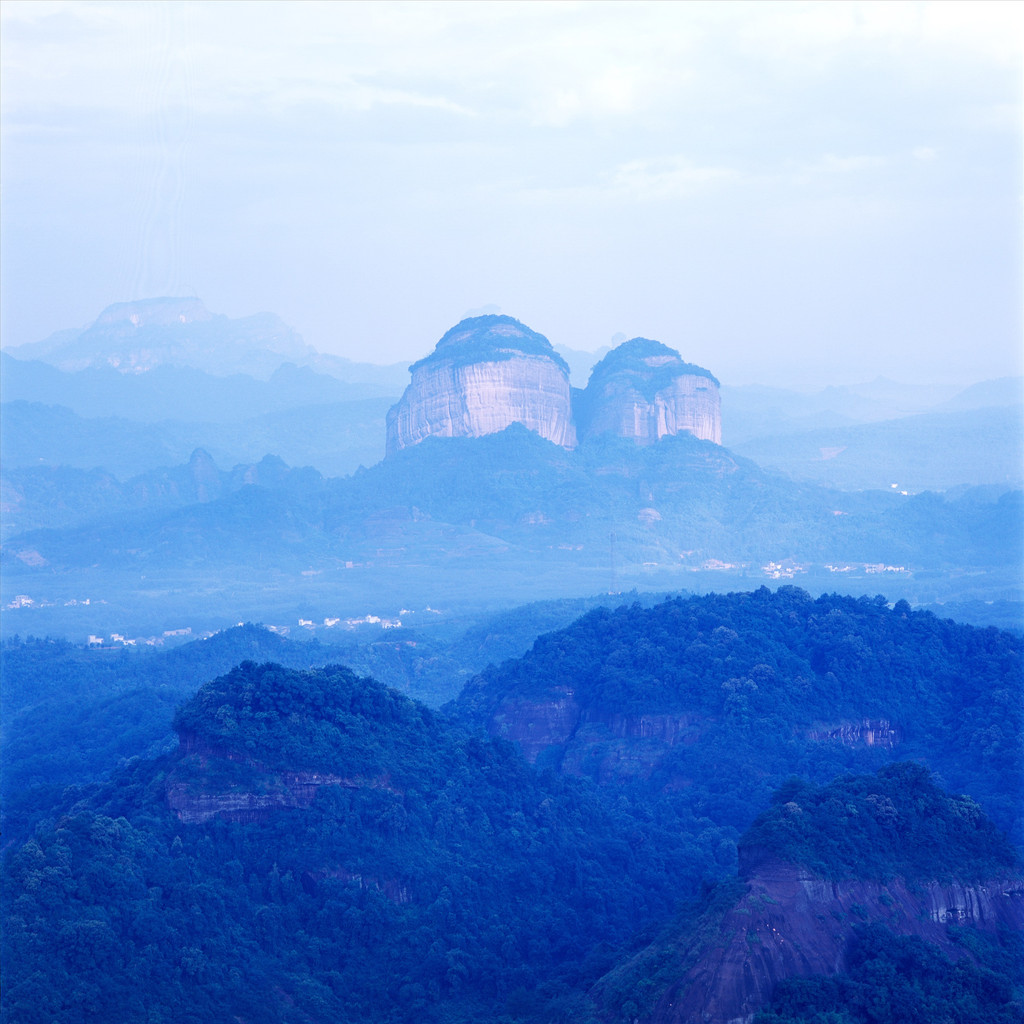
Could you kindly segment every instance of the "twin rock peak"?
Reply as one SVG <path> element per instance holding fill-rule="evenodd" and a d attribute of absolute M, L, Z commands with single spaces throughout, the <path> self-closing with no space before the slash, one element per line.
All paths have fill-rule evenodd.
<path fill-rule="evenodd" d="M 637 337 L 618 346 L 596 365 L 584 390 L 570 388 L 568 366 L 546 338 L 508 315 L 487 315 L 464 319 L 441 338 L 432 354 L 410 366 L 412 380 L 400 400 L 387 415 L 387 451 L 389 455 L 431 437 L 475 437 L 498 432 L 517 422 L 557 445 L 572 449 L 581 440 L 607 432 L 650 444 L 665 436 L 688 432 L 701 439 L 721 444 L 720 383 L 709 371 L 684 361 L 678 352 L 659 342 Z"/>

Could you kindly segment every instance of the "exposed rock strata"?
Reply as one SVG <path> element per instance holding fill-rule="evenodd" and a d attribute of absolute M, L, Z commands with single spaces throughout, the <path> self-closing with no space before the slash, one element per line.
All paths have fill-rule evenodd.
<path fill-rule="evenodd" d="M 901 879 L 888 884 L 872 881 L 828 882 L 797 866 L 768 860 L 747 878 L 746 892 L 722 919 L 716 935 L 705 941 L 700 949 L 683 951 L 683 962 L 690 961 L 682 980 L 664 992 L 649 1020 L 658 1024 L 729 1024 L 749 1020 L 770 998 L 775 985 L 784 979 L 842 972 L 856 926 L 866 920 L 886 922 L 896 934 L 916 936 L 938 945 L 951 960 L 964 955 L 964 946 L 951 940 L 947 924 L 968 925 L 993 934 L 1001 928 L 1024 929 L 1024 880 L 995 879 L 977 884 L 927 882 L 908 887 Z"/>
<path fill-rule="evenodd" d="M 180 764 L 170 775 L 165 789 L 168 805 L 182 823 L 199 824 L 215 818 L 242 823 L 253 823 L 266 820 L 277 809 L 310 807 L 321 787 L 335 786 L 351 789 L 380 789 L 396 792 L 386 778 L 366 778 L 311 771 L 270 771 L 265 766 L 235 750 L 205 743 L 189 732 L 179 734 L 180 747 L 188 759 L 205 769 L 211 761 L 222 761 L 245 767 L 247 771 L 242 777 L 211 782 L 206 771 L 200 775 L 201 782 Z"/>
<path fill-rule="evenodd" d="M 886 719 L 865 719 L 859 722 L 846 722 L 816 726 L 807 732 L 807 739 L 816 742 L 839 742 L 846 746 L 877 746 L 887 749 L 893 749 L 902 742 L 903 736 L 902 730 Z"/>
<path fill-rule="evenodd" d="M 617 347 L 595 366 L 587 387 L 577 402 L 576 415 L 580 438 L 608 433 L 632 438 L 641 443 L 652 443 L 663 437 L 688 432 L 701 439 L 721 444 L 721 413 L 718 381 L 705 369 L 683 361 L 678 352 L 656 341 L 636 337 Z"/>
<path fill-rule="evenodd" d="M 430 356 L 411 366 L 412 380 L 401 399 L 387 415 L 387 451 L 388 455 L 432 437 L 475 437 L 498 432 L 517 422 L 562 447 L 575 447 L 576 437 L 572 420 L 568 368 L 544 337 L 510 317 L 491 315 L 466 319 L 446 333 Z"/>
<path fill-rule="evenodd" d="M 583 765 L 599 745 L 604 745 L 601 752 L 605 763 L 599 773 L 602 778 L 618 776 L 648 776 L 668 749 L 678 744 L 693 744 L 699 739 L 702 718 L 686 714 L 636 714 L 604 713 L 592 707 L 584 709 L 577 703 L 572 690 L 564 689 L 554 699 L 545 701 L 504 701 L 489 724 L 490 734 L 519 744 L 525 757 L 533 764 L 544 749 L 571 746 L 563 751 L 563 771 L 584 774 Z"/>

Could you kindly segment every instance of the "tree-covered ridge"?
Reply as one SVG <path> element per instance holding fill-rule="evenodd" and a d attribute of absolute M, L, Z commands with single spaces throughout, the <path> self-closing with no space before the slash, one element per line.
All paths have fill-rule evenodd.
<path fill-rule="evenodd" d="M 738 780 L 747 778 L 745 796 L 766 802 L 771 789 L 795 772 L 822 782 L 841 772 L 873 770 L 889 759 L 922 759 L 956 789 L 970 793 L 998 823 L 1016 837 L 1024 835 L 1020 794 L 1024 789 L 1024 675 L 1020 637 L 993 628 L 979 629 L 911 610 L 903 600 L 890 609 L 884 598 L 812 597 L 796 587 L 669 599 L 651 608 L 595 609 L 567 628 L 539 638 L 525 657 L 486 670 L 466 687 L 452 711 L 467 721 L 491 726 L 515 716 L 517 704 L 563 699 L 570 690 L 582 723 L 608 720 L 612 716 L 684 716 L 692 723 L 696 744 L 677 744 L 660 756 L 654 779 L 668 786 L 674 778 L 691 787 L 707 787 L 707 800 L 736 774 L 731 800 L 741 799 Z M 867 722 L 887 723 L 895 746 L 843 747 L 838 731 Z M 556 751 L 559 757 L 577 750 L 576 770 L 598 757 L 600 736 L 590 735 L 585 746 L 582 732 Z M 731 819 L 744 828 L 753 817 Z"/>
<path fill-rule="evenodd" d="M 185 751 L 125 766 L 98 793 L 38 827 L 35 837 L 8 856 L 4 873 L 5 1021 L 150 1020 L 163 1017 L 195 1022 L 239 1016 L 250 1021 L 575 1021 L 586 984 L 607 966 L 610 950 L 643 924 L 667 916 L 681 891 L 693 891 L 726 833 L 706 820 L 685 825 L 700 843 L 678 841 L 682 821 L 661 822 L 652 809 L 606 798 L 587 782 L 536 773 L 509 744 L 473 738 L 411 701 L 338 667 L 305 673 L 250 662 L 217 679 L 178 712 L 179 727 L 212 743 L 199 754 Z M 309 766 L 337 774 L 355 764 L 402 785 L 323 784 L 307 807 L 284 806 L 249 824 L 215 818 L 194 826 L 178 820 L 168 805 L 169 787 L 185 773 L 195 794 L 246 782 L 245 765 L 232 758 L 239 749 L 282 769 Z"/>
<path fill-rule="evenodd" d="M 792 779 L 775 794 L 773 807 L 761 814 L 739 842 L 740 870 L 750 872 L 769 857 L 806 867 L 816 875 L 834 880 L 856 879 L 922 881 L 929 880 L 970 882 L 1007 876 L 1020 870 L 1019 856 L 1003 833 L 985 816 L 976 802 L 966 795 L 947 795 L 933 781 L 928 771 L 917 763 L 905 762 L 882 767 L 874 776 L 843 776 L 820 788 L 801 779 Z"/>
<path fill-rule="evenodd" d="M 520 354 L 546 356 L 569 376 L 569 366 L 555 350 L 548 339 L 511 316 L 490 314 L 465 319 L 448 330 L 438 342 L 432 354 L 410 365 L 410 372 L 442 360 L 449 361 L 458 366 L 481 362 L 508 360 Z"/>
<path fill-rule="evenodd" d="M 622 958 L 590 992 L 604 1019 L 660 1024 L 701 1019 L 723 1020 L 750 1013 L 752 992 L 776 995 L 755 1019 L 755 1024 L 891 1024 L 1019 1020 L 1024 966 L 1020 928 L 1020 856 L 971 799 L 946 793 L 922 766 L 899 762 L 867 775 L 846 775 L 820 788 L 794 777 L 772 794 L 772 806 L 739 838 L 741 872 L 703 890 L 700 899 L 684 906 L 651 943 Z M 978 881 L 1005 903 L 1000 910 L 978 908 L 968 924 L 933 919 L 928 883 L 966 887 Z M 860 902 L 877 882 L 885 917 L 875 919 Z M 825 954 L 810 945 L 814 934 L 838 943 Z M 832 880 L 826 887 L 805 884 L 813 878 Z M 778 939 L 765 953 L 766 931 Z M 806 975 L 810 964 L 828 974 Z"/>

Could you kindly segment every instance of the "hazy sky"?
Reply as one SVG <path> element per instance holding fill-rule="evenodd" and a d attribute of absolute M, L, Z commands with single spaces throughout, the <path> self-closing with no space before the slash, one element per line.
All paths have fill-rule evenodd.
<path fill-rule="evenodd" d="M 420 358 L 466 312 L 493 304 L 559 343 L 593 351 L 618 333 L 661 339 L 729 383 L 760 382 L 800 387 L 889 377 L 909 381 L 976 380 L 1022 372 L 1022 4 L 977 3 L 64 3 L 3 1 L 2 15 L 2 325 L 4 345 L 37 340 L 60 328 L 85 325 L 111 302 L 160 295 L 197 294 L 211 310 L 233 316 L 275 311 L 320 350 L 379 363 Z"/>

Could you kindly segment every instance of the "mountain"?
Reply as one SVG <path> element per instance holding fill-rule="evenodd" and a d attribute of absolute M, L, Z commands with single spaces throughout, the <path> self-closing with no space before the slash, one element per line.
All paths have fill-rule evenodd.
<path fill-rule="evenodd" d="M 569 367 L 553 349 L 548 340 L 511 317 L 492 314 L 463 320 L 441 338 L 432 354 L 409 367 L 413 378 L 398 404 L 387 415 L 387 452 L 391 454 L 431 437 L 475 437 L 500 431 L 518 422 L 556 444 L 571 447 L 575 445 L 575 430 L 571 421 Z"/>
<path fill-rule="evenodd" d="M 68 791 L 48 818 L 4 857 L 4 1018 L 13 1022 L 69 1021 L 91 1015 L 110 1020 L 363 1021 L 533 1024 L 595 1020 L 689 1021 L 678 1010 L 696 999 L 715 1022 L 765 1006 L 772 982 L 840 971 L 836 984 L 863 985 L 858 959 L 868 949 L 880 969 L 868 994 L 892 990 L 909 963 L 947 972 L 945 991 L 989 1011 L 1013 1012 L 1012 939 L 996 933 L 999 925 L 1022 928 L 1017 854 L 971 799 L 938 791 L 921 767 L 903 762 L 867 778 L 847 776 L 822 788 L 791 778 L 766 801 L 712 764 L 720 799 L 693 813 L 686 787 L 624 788 L 530 767 L 511 744 L 469 733 L 445 717 L 339 665 L 304 671 L 246 661 L 202 686 L 174 715 L 178 746 L 124 763 L 105 783 Z M 721 823 L 726 797 L 764 812 L 740 840 L 739 876 L 735 879 L 737 830 Z M 1002 655 L 992 631 L 977 631 L 993 666 Z M 671 919 L 679 904 L 710 888 L 709 899 Z M 910 949 L 897 944 L 912 939 L 933 943 Z M 919 651 L 930 652 L 933 638 L 923 633 Z M 772 721 L 755 725 L 780 738 Z"/>
<path fill-rule="evenodd" d="M 524 654 L 540 633 L 567 625 L 592 606 L 620 604 L 620 597 L 603 596 L 537 603 L 495 614 L 444 615 L 407 613 L 398 637 L 372 623 L 333 621 L 311 638 L 312 629 L 302 628 L 297 639 L 251 624 L 233 626 L 208 637 L 184 627 L 126 645 L 106 636 L 96 643 L 76 644 L 51 638 L 15 638 L 2 644 L 4 716 L 0 726 L 0 744 L 5 753 L 2 783 L 2 833 L 5 845 L 28 838 L 33 823 L 48 815 L 69 787 L 95 785 L 128 758 L 158 755 L 176 746 L 170 723 L 177 705 L 193 697 L 201 682 L 224 673 L 243 660 L 268 661 L 298 669 L 342 663 L 436 709 L 456 696 L 465 682 L 489 664 Z M 652 595 L 634 595 L 635 600 L 648 605 L 658 599 Z"/>
<path fill-rule="evenodd" d="M 585 390 L 576 397 L 575 413 L 580 436 L 595 436 L 608 432 L 644 443 L 651 443 L 663 437 L 688 432 L 700 439 L 720 443 L 722 434 L 719 383 L 706 369 L 684 362 L 678 352 L 658 342 L 642 338 L 635 338 L 617 346 L 594 367 Z"/>
<path fill-rule="evenodd" d="M 77 332 L 62 331 L 42 341 L 20 345 L 9 352 L 23 359 L 41 359 L 66 372 L 109 365 L 123 373 L 142 373 L 161 365 L 189 366 L 216 373 L 271 373 L 283 361 L 298 361 L 311 353 L 300 337 L 273 314 L 263 313 L 235 320 L 211 313 L 198 298 L 166 297 L 114 304 L 106 308 L 90 326 Z"/>
<path fill-rule="evenodd" d="M 897 419 L 942 409 L 943 403 L 954 399 L 962 389 L 954 385 L 947 386 L 912 384 L 880 378 L 857 385 L 831 386 L 812 393 L 762 385 L 722 386 L 724 416 L 723 441 L 730 447 L 763 437 L 797 433 L 807 430 Z M 968 407 L 1007 404 L 1002 401 L 985 401 L 986 387 L 982 389 Z"/>
<path fill-rule="evenodd" d="M 353 472 L 360 466 L 376 464 L 384 456 L 384 419 L 391 402 L 388 397 L 305 405 L 224 422 L 201 422 L 178 420 L 144 421 L 117 416 L 84 417 L 65 407 L 18 400 L 5 403 L 2 408 L 3 424 L 0 446 L 5 479 L 21 470 L 60 473 L 70 469 L 86 472 L 101 470 L 121 481 L 185 462 L 196 448 L 203 448 L 221 465 L 252 464 L 271 453 L 293 465 L 313 466 L 326 476 L 342 476 Z"/>
<path fill-rule="evenodd" d="M 113 369 L 124 375 L 142 375 L 160 367 L 189 368 L 216 376 L 245 375 L 267 380 L 284 364 L 303 366 L 350 383 L 363 383 L 383 388 L 386 394 L 400 390 L 405 374 L 405 365 L 375 366 L 319 353 L 273 313 L 260 313 L 236 319 L 210 312 L 197 297 L 162 297 L 114 304 L 106 308 L 92 324 L 80 330 L 62 330 L 41 341 L 6 348 L 7 353 L 21 360 L 39 360 L 68 373 L 89 369 Z"/>
<path fill-rule="evenodd" d="M 42 467 L 4 470 L 0 478 L 0 506 L 4 511 L 3 538 L 41 526 L 67 528 L 103 520 L 123 521 L 125 515 L 171 509 L 210 502 L 247 486 L 258 486 L 271 490 L 287 489 L 297 493 L 318 485 L 322 480 L 321 474 L 311 468 L 291 469 L 279 458 L 266 455 L 259 463 L 235 465 L 230 471 L 221 471 L 207 451 L 196 448 L 185 464 L 144 473 L 122 482 L 112 474 L 101 469 L 83 470 L 65 467 Z"/>
<path fill-rule="evenodd" d="M 740 1020 L 779 1024 L 785 1021 L 926 1021 L 939 1020 L 1012 1022 L 1022 1008 L 1013 991 L 1022 979 L 1019 956 L 1024 923 L 1024 883 L 1017 854 L 968 796 L 948 796 L 914 763 L 884 767 L 875 776 L 845 776 L 820 789 L 792 779 L 741 840 L 738 878 L 719 885 L 690 915 L 603 979 L 591 992 L 609 1019 L 631 1018 L 641 1024 L 724 1024 Z"/>
<path fill-rule="evenodd" d="M 672 847 L 671 830 L 606 801 L 586 783 L 535 774 L 511 747 L 468 735 L 413 701 L 338 666 L 304 672 L 246 662 L 203 686 L 177 713 L 178 748 L 156 759 L 131 762 L 92 794 L 74 793 L 68 805 L 6 858 L 4 914 L 4 1019 L 17 1022 L 80 1020 L 83 1013 L 123 1022 L 168 1017 L 189 1022 L 239 1018 L 255 1022 L 362 1021 L 436 1022 L 573 1020 L 584 998 L 583 987 L 606 967 L 609 953 L 638 928 L 671 912 L 680 885 L 692 889 L 704 865 L 688 848 Z M 719 837 L 705 826 L 707 846 Z"/>
<path fill-rule="evenodd" d="M 692 807 L 742 828 L 750 802 L 767 801 L 770 791 L 793 772 L 813 778 L 875 767 L 889 760 L 921 759 L 952 785 L 973 792 L 1000 825 L 1024 839 L 1024 817 L 1017 797 L 1024 789 L 1024 768 L 1017 740 L 1023 729 L 1020 698 L 1024 688 L 1019 637 L 977 629 L 911 610 L 904 601 L 889 610 L 884 598 L 812 597 L 794 586 L 778 590 L 670 599 L 651 608 L 596 609 L 565 629 L 540 638 L 522 659 L 488 669 L 466 686 L 451 711 L 462 720 L 519 745 L 530 762 L 602 782 L 681 792 Z"/>
<path fill-rule="evenodd" d="M 647 444 L 683 432 L 717 443 L 722 439 L 718 382 L 707 370 L 684 362 L 679 353 L 656 341 L 636 337 L 612 350 L 593 368 L 586 389 L 574 390 L 569 387 L 569 366 L 545 338 L 509 316 L 489 315 L 465 319 L 445 334 L 431 355 L 411 366 L 412 380 L 400 402 L 389 412 L 387 450 L 390 455 L 430 437 L 476 437 L 496 433 L 517 422 L 563 448 L 574 448 L 578 437 L 595 437 L 607 433 Z"/>
<path fill-rule="evenodd" d="M 838 425 L 777 435 L 767 428 L 761 436 L 735 445 L 733 450 L 767 468 L 782 471 L 797 480 L 813 481 L 845 490 L 873 489 L 894 486 L 907 491 L 946 490 L 961 485 L 995 484 L 1014 489 L 1024 484 L 1024 404 L 995 404 L 980 408 L 969 405 L 966 397 L 964 407 L 955 411 L 931 412 L 880 422 Z"/>
<path fill-rule="evenodd" d="M 62 406 L 85 418 L 116 416 L 140 423 L 154 423 L 166 420 L 211 424 L 232 422 L 310 406 L 396 396 L 400 390 L 369 383 L 350 383 L 293 363 L 281 363 L 266 381 L 247 374 L 216 375 L 188 366 L 159 365 L 143 373 L 125 374 L 112 367 L 91 367 L 71 373 L 37 360 L 25 361 L 10 356 L 6 350 L 0 353 L 0 390 L 4 403 L 19 401 Z"/>

